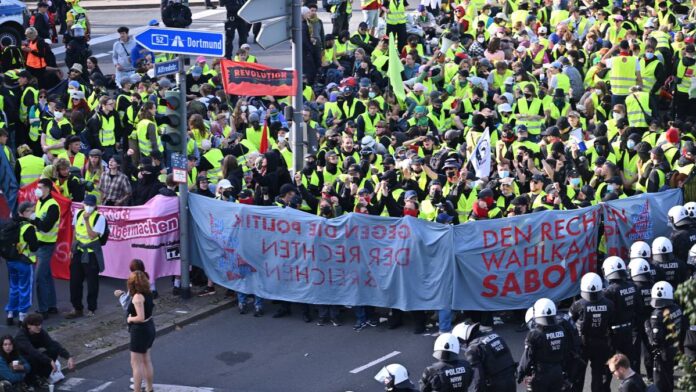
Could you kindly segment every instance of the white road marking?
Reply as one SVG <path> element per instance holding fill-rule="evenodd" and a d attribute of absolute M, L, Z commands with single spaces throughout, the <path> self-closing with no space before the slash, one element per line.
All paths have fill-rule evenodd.
<path fill-rule="evenodd" d="M 196 13 L 192 15 L 192 20 L 202 19 L 203 18 L 221 13 L 226 12 L 226 10 L 223 6 L 223 8 L 214 10 L 207 10 L 199 12 Z"/>
<path fill-rule="evenodd" d="M 400 352 L 398 351 L 394 351 L 377 359 L 366 364 L 356 368 L 350 371 L 350 373 L 355 374 L 356 374 L 373 366 L 389 359 L 400 354 Z"/>
<path fill-rule="evenodd" d="M 89 390 L 86 392 L 99 392 L 104 390 L 109 387 L 112 383 L 113 382 L 105 382 L 105 383 L 95 388 Z"/>
<path fill-rule="evenodd" d="M 109 53 L 100 53 L 93 56 L 96 58 L 100 58 L 109 56 Z"/>
<path fill-rule="evenodd" d="M 56 389 L 59 391 L 72 391 L 74 387 L 76 387 L 85 382 L 86 380 L 83 378 L 69 377 L 71 378 L 66 379 L 60 383 L 56 385 Z"/>

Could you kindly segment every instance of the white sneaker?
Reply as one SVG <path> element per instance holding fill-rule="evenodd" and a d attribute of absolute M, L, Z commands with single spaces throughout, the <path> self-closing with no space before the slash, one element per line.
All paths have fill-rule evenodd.
<path fill-rule="evenodd" d="M 499 317 L 495 316 L 494 318 L 493 316 L 493 324 L 496 326 L 501 325 L 505 324 L 504 323 L 501 317 Z"/>

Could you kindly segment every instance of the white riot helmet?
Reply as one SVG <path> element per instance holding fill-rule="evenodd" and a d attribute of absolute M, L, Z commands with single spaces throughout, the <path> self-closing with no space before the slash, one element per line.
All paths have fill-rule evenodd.
<path fill-rule="evenodd" d="M 598 274 L 590 272 L 585 274 L 582 278 L 580 287 L 581 291 L 581 297 L 588 301 L 595 301 L 600 298 L 602 292 L 603 284 L 601 277 Z"/>
<path fill-rule="evenodd" d="M 375 376 L 374 379 L 387 387 L 387 390 L 391 390 L 397 387 L 412 387 L 413 385 L 409 379 L 408 371 L 405 367 L 399 364 L 389 364 L 381 369 Z"/>
<path fill-rule="evenodd" d="M 696 202 L 692 202 L 694 201 L 684 204 L 685 211 L 686 209 L 687 215 L 691 218 L 696 218 Z"/>
<path fill-rule="evenodd" d="M 656 238 L 652 243 L 652 256 L 653 260 L 658 262 L 667 261 L 671 259 L 673 248 L 671 241 L 667 238 L 663 236 Z"/>
<path fill-rule="evenodd" d="M 651 280 L 651 269 L 650 265 L 646 260 L 641 258 L 631 260 L 629 264 L 630 276 L 633 281 L 638 281 L 647 282 Z"/>
<path fill-rule="evenodd" d="M 534 309 L 533 313 L 535 322 L 540 325 L 550 325 L 554 323 L 556 314 L 556 307 L 553 301 L 547 298 L 543 298 L 536 301 L 534 305 Z"/>
<path fill-rule="evenodd" d="M 668 217 L 671 224 L 675 227 L 680 227 L 685 225 L 689 223 L 689 218 L 688 214 L 686 210 L 683 206 L 675 206 L 670 208 L 668 212 Z"/>
<path fill-rule="evenodd" d="M 696 244 L 694 245 L 693 245 L 689 251 L 689 253 L 687 259 L 687 264 L 691 265 L 692 267 L 695 266 L 696 266 Z"/>
<path fill-rule="evenodd" d="M 534 308 L 533 306 L 528 308 L 525 314 L 525 323 L 530 330 L 534 328 L 535 325 L 534 320 Z"/>
<path fill-rule="evenodd" d="M 637 258 L 642 258 L 647 259 L 651 257 L 651 249 L 649 244 L 643 241 L 636 241 L 631 245 L 630 252 L 630 259 Z"/>
<path fill-rule="evenodd" d="M 616 256 L 608 256 L 604 261 L 602 265 L 603 272 L 606 279 L 609 280 L 622 279 L 627 277 L 627 273 L 626 266 L 624 262 L 620 257 Z"/>
<path fill-rule="evenodd" d="M 671 284 L 665 281 L 659 281 L 652 286 L 651 293 L 651 304 L 654 308 L 658 308 L 665 307 L 673 303 L 673 288 Z"/>
<path fill-rule="evenodd" d="M 433 353 L 433 357 L 439 360 L 445 361 L 450 360 L 457 359 L 460 348 L 459 341 L 457 337 L 450 333 L 444 333 L 437 338 L 434 344 Z"/>
<path fill-rule="evenodd" d="M 468 323 L 464 322 L 456 325 L 453 329 L 452 334 L 459 339 L 460 343 L 465 343 L 470 341 L 475 332 L 479 330 L 480 324 L 478 323 Z"/>

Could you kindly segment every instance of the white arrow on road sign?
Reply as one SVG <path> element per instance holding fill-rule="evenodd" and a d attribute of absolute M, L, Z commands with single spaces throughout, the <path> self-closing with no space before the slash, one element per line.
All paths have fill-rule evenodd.
<path fill-rule="evenodd" d="M 262 48 L 267 49 L 278 44 L 285 42 L 291 38 L 291 18 L 287 17 L 284 17 L 262 23 L 257 42 Z"/>
<path fill-rule="evenodd" d="M 254 23 L 270 19 L 291 15 L 291 5 L 289 1 L 285 0 L 249 0 L 239 9 L 238 16 L 240 17 L 249 23 Z"/>

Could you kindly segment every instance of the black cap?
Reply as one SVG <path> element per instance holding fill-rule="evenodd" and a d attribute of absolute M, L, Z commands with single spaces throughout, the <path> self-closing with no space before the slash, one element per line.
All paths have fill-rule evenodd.
<path fill-rule="evenodd" d="M 567 117 L 564 116 L 557 119 L 556 126 L 560 129 L 566 129 L 570 127 L 569 121 L 568 121 Z"/>
<path fill-rule="evenodd" d="M 684 51 L 688 53 L 692 53 L 696 52 L 696 48 L 695 48 L 694 44 L 687 44 L 685 47 Z"/>
<path fill-rule="evenodd" d="M 664 156 L 664 151 L 660 146 L 653 148 L 653 149 L 649 151 L 657 156 Z"/>
<path fill-rule="evenodd" d="M 481 199 L 488 197 L 494 197 L 494 195 L 493 191 L 489 188 L 485 188 L 478 193 L 478 198 Z"/>
<path fill-rule="evenodd" d="M 558 127 L 556 126 L 550 126 L 552 127 L 548 127 L 545 131 L 540 134 L 543 136 L 547 136 L 560 137 L 560 131 Z"/>
<path fill-rule="evenodd" d="M 295 186 L 291 184 L 287 183 L 285 184 L 284 184 L 280 187 L 279 194 L 281 196 L 283 196 L 290 192 L 297 192 L 297 190 Z"/>
<path fill-rule="evenodd" d="M 542 174 L 534 174 L 531 178 L 532 181 L 544 182 L 545 178 Z"/>
<path fill-rule="evenodd" d="M 511 204 L 516 206 L 523 205 L 527 205 L 529 204 L 529 200 L 527 196 L 525 195 L 521 195 L 519 196 L 518 196 L 512 200 Z"/>
<path fill-rule="evenodd" d="M 594 197 L 595 191 L 593 187 L 589 185 L 584 185 L 581 189 L 580 191 L 589 199 L 593 199 Z"/>
<path fill-rule="evenodd" d="M 635 151 L 639 153 L 647 153 L 651 151 L 652 147 L 648 142 L 639 142 L 634 148 Z"/>
<path fill-rule="evenodd" d="M 619 185 L 623 185 L 623 181 L 620 176 L 614 176 L 605 181 L 605 182 L 609 184 L 610 183 Z"/>
<path fill-rule="evenodd" d="M 620 129 L 625 127 L 629 125 L 628 121 L 624 116 L 616 121 L 616 127 Z"/>

